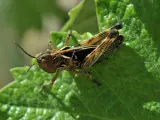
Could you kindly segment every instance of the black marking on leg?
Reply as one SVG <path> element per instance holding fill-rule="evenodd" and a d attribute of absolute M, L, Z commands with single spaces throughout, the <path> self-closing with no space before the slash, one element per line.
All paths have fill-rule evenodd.
<path fill-rule="evenodd" d="M 92 80 L 98 87 L 102 85 L 100 82 L 95 79 L 92 79 Z"/>

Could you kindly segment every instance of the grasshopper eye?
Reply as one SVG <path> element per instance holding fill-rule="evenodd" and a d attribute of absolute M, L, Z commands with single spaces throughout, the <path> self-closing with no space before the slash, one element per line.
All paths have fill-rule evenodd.
<path fill-rule="evenodd" d="M 41 58 L 41 60 L 39 60 L 39 63 L 44 63 L 46 61 L 45 58 Z"/>
<path fill-rule="evenodd" d="M 43 62 L 46 60 L 44 59 L 40 60 Z"/>
<path fill-rule="evenodd" d="M 45 57 L 42 57 L 41 60 L 44 61 L 45 61 Z"/>

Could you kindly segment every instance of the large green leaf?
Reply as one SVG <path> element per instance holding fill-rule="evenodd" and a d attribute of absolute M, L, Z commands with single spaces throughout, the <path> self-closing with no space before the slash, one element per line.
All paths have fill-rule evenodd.
<path fill-rule="evenodd" d="M 35 119 L 45 120 L 52 119 L 61 120 L 65 119 L 72 120 L 78 119 L 83 120 L 96 120 L 100 119 L 109 120 L 158 120 L 160 116 L 157 114 L 152 114 L 152 112 L 148 111 L 149 107 L 145 107 L 147 103 L 145 102 L 155 101 L 159 101 L 160 87 L 159 77 L 160 79 L 159 65 L 160 65 L 158 53 L 158 47 L 145 25 L 134 9 L 134 5 L 128 0 L 120 0 L 122 1 L 114 0 L 95 0 L 99 28 L 101 31 L 105 29 L 118 21 L 122 21 L 124 26 L 120 32 L 125 36 L 125 40 L 124 44 L 110 55 L 108 60 L 104 60 L 103 62 L 92 67 L 90 69 L 95 79 L 102 83 L 102 85 L 98 86 L 88 80 L 85 76 L 81 75 L 76 76 L 69 72 L 65 71 L 60 74 L 54 85 L 47 88 L 40 92 L 39 90 L 44 82 L 47 82 L 54 76 L 44 72 L 36 65 L 30 69 L 30 70 L 25 76 L 24 74 L 28 67 L 16 68 L 11 70 L 14 77 L 15 81 L 1 90 L 0 93 L 0 110 L 2 111 L 0 115 L 5 118 L 8 116 L 8 119 L 28 119 L 26 120 Z M 59 48 L 63 42 L 61 41 L 65 39 L 67 33 L 60 32 L 51 34 L 53 41 Z M 72 40 L 70 44 L 74 44 L 76 41 L 80 41 L 91 36 L 91 34 L 87 33 L 80 35 L 74 31 Z M 34 59 L 32 64 L 35 64 Z"/>
<path fill-rule="evenodd" d="M 63 27 L 61 30 L 61 31 L 65 31 L 69 29 L 73 29 L 81 33 L 88 31 L 92 33 L 94 33 L 98 32 L 98 27 L 96 14 L 94 1 L 92 0 L 81 0 L 83 1 L 69 12 L 70 19 L 69 20 Z"/>
<path fill-rule="evenodd" d="M 146 27 L 153 39 L 156 43 L 158 46 L 157 45 L 158 49 L 158 53 L 160 56 L 160 42 L 159 38 L 160 24 L 159 25 L 160 17 L 159 18 L 160 10 L 160 1 L 158 0 L 153 0 L 155 1 L 149 0 L 140 0 L 142 1 L 136 0 L 131 0 L 133 3 L 135 7 L 135 11 L 137 11 L 137 13 L 138 17 L 142 20 Z"/>

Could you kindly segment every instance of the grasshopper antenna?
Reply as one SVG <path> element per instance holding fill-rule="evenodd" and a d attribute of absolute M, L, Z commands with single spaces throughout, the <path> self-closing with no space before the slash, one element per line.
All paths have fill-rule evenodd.
<path fill-rule="evenodd" d="M 29 71 L 35 64 L 32 65 L 31 64 L 27 70 L 24 75 L 26 75 Z"/>
<path fill-rule="evenodd" d="M 26 52 L 19 44 L 15 43 L 24 53 L 33 58 L 37 58 L 33 56 Z"/>

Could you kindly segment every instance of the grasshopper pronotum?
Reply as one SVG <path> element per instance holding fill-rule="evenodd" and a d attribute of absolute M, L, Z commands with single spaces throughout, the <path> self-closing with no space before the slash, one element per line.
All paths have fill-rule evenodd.
<path fill-rule="evenodd" d="M 87 72 L 85 72 L 83 71 L 87 69 L 86 68 L 90 67 L 96 63 L 102 55 L 108 52 L 112 51 L 120 45 L 123 41 L 124 38 L 121 34 L 120 36 L 118 30 L 122 28 L 122 24 L 118 23 L 117 24 L 110 28 L 78 44 L 80 45 L 73 47 L 68 46 L 68 40 L 69 42 L 71 36 L 71 32 L 69 32 L 66 38 L 64 47 L 60 49 L 55 49 L 47 51 L 43 52 L 45 53 L 40 53 L 39 55 L 35 57 L 29 54 L 22 48 L 17 44 L 18 47 L 22 49 L 23 53 L 24 52 L 31 57 L 36 59 L 40 68 L 49 73 L 55 73 L 55 75 L 52 79 L 49 84 L 53 84 L 57 77 L 60 71 L 65 70 L 72 71 L 70 72 L 82 74 L 89 76 L 90 78 L 91 76 L 92 75 Z M 45 86 L 44 84 L 43 88 Z"/>

